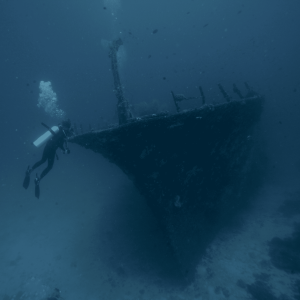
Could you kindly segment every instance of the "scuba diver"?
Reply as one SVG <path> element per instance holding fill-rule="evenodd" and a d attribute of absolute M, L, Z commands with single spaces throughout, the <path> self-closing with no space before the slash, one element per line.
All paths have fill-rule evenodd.
<path fill-rule="evenodd" d="M 67 142 L 68 138 L 74 134 L 72 129 L 70 120 L 66 120 L 57 126 L 51 128 L 43 123 L 41 124 L 49 130 L 32 144 L 38 147 L 46 141 L 47 141 L 43 153 L 41 160 L 35 163 L 32 167 L 28 166 L 23 183 L 23 187 L 26 189 L 28 188 L 30 181 L 30 176 L 31 172 L 44 163 L 48 160 L 48 165 L 41 173 L 40 177 L 36 173 L 35 184 L 35 195 L 38 199 L 40 195 L 40 187 L 39 187 L 41 179 L 52 169 L 54 162 L 56 156 L 58 160 L 58 157 L 56 151 L 59 147 L 65 155 L 70 153 Z"/>

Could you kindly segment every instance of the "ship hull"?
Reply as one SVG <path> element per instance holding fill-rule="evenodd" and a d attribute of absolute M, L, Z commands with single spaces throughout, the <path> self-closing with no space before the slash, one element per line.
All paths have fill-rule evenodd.
<path fill-rule="evenodd" d="M 232 216 L 238 212 L 243 203 L 243 196 L 253 170 L 256 139 L 254 132 L 261 115 L 263 99 L 259 96 L 244 100 L 215 105 L 206 105 L 201 108 L 167 116 L 165 115 L 142 119 L 115 128 L 92 132 L 76 136 L 72 141 L 101 154 L 109 160 L 119 166 L 129 177 L 146 200 L 149 206 L 158 219 L 183 270 L 187 275 L 193 273 L 193 268 L 200 257 L 216 234 Z"/>

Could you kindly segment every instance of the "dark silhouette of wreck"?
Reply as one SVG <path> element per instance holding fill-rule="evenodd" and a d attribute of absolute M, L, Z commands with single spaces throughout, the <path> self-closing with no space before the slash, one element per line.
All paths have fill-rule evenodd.
<path fill-rule="evenodd" d="M 201 108 L 180 112 L 179 102 L 190 98 L 172 93 L 177 112 L 176 114 L 161 113 L 140 118 L 133 118 L 129 110 L 129 106 L 124 97 L 118 71 L 116 54 L 122 41 L 118 40 L 111 43 L 110 54 L 114 77 L 115 91 L 118 101 L 119 125 L 108 129 L 93 131 L 75 136 L 71 141 L 101 154 L 109 160 L 119 166 L 129 177 L 146 200 L 158 220 L 185 275 L 189 276 L 194 273 L 197 263 L 209 244 L 225 223 L 235 215 L 245 203 L 246 196 L 255 184 L 254 170 L 258 167 L 255 129 L 262 112 L 263 97 L 252 91 L 246 83 L 248 96 L 244 97 L 234 84 L 234 91 L 239 97 L 239 101 L 233 101 L 219 84 L 219 88 L 226 101 L 222 104 L 208 105 L 201 87 L 200 91 L 202 104 Z"/>

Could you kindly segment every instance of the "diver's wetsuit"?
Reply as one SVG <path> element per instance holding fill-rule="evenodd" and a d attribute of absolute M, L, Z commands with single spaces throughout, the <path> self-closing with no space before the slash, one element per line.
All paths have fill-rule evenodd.
<path fill-rule="evenodd" d="M 48 166 L 43 170 L 39 179 L 41 180 L 52 168 L 54 163 L 57 148 L 59 147 L 61 149 L 65 152 L 68 149 L 65 149 L 64 144 L 66 140 L 67 137 L 65 133 L 61 127 L 60 127 L 58 132 L 47 142 L 43 152 L 42 159 L 34 164 L 31 170 L 32 171 L 48 160 Z"/>

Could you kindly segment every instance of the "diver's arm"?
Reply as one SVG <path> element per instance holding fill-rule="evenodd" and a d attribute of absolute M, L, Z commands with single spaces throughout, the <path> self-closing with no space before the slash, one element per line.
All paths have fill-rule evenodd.
<path fill-rule="evenodd" d="M 64 141 L 65 143 L 64 139 L 63 142 L 59 144 L 59 148 L 63 151 L 63 154 L 70 154 L 70 150 L 67 146 L 67 143 L 65 148 L 64 146 Z"/>
<path fill-rule="evenodd" d="M 68 149 L 64 147 L 65 140 L 63 139 L 65 138 L 61 138 L 58 143 L 58 147 L 62 150 L 63 154 L 65 154 L 67 150 Z"/>
<path fill-rule="evenodd" d="M 63 153 L 66 154 L 70 154 L 70 149 L 67 148 Z"/>

